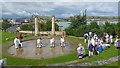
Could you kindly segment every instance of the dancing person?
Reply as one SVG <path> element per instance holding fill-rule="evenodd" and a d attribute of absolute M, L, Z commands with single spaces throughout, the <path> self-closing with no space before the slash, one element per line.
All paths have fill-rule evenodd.
<path fill-rule="evenodd" d="M 64 46 L 65 48 L 65 42 L 64 37 L 61 37 L 60 42 L 61 40 L 60 44 L 62 48 Z"/>
<path fill-rule="evenodd" d="M 50 45 L 51 49 L 53 47 L 55 47 L 55 42 L 54 38 L 51 38 L 50 41 Z"/>
<path fill-rule="evenodd" d="M 23 38 L 22 34 L 22 32 L 18 37 L 18 38 L 20 41 L 21 43 Z"/>
<path fill-rule="evenodd" d="M 41 38 L 38 38 L 37 41 L 37 48 L 41 48 L 42 46 Z"/>
<path fill-rule="evenodd" d="M 20 41 L 17 36 L 14 40 L 15 49 L 18 49 L 20 45 Z"/>

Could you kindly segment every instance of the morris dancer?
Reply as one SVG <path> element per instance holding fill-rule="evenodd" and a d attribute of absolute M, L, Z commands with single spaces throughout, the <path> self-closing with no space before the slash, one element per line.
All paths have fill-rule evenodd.
<path fill-rule="evenodd" d="M 64 37 L 61 37 L 60 41 L 61 39 L 61 44 L 60 42 L 62 48 L 63 45 L 65 48 L 65 42 Z"/>
<path fill-rule="evenodd" d="M 43 47 L 42 46 L 41 38 L 40 38 L 38 39 L 37 40 L 37 47 L 39 48 Z"/>
<path fill-rule="evenodd" d="M 20 46 L 20 41 L 17 36 L 14 40 L 15 49 L 18 49 Z"/>
<path fill-rule="evenodd" d="M 50 45 L 51 49 L 53 47 L 55 47 L 55 42 L 54 38 L 51 38 L 50 41 Z"/>

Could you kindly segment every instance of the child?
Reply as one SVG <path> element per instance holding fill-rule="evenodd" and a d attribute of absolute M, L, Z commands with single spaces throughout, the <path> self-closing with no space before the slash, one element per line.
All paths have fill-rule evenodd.
<path fill-rule="evenodd" d="M 77 48 L 78 56 L 79 59 L 82 59 L 85 54 L 85 50 L 83 46 L 81 45 L 83 44 L 79 44 L 79 47 Z"/>
<path fill-rule="evenodd" d="M 93 46 L 91 41 L 88 48 L 89 50 L 89 56 L 93 56 Z"/>

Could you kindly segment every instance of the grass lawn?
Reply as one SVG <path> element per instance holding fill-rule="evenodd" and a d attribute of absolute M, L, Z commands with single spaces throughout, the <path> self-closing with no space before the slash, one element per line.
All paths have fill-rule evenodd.
<path fill-rule="evenodd" d="M 48 64 L 52 64 L 57 63 L 66 62 L 78 59 L 76 50 L 75 50 L 69 54 L 62 56 L 60 56 L 55 58 L 43 59 L 27 59 L 15 57 L 8 54 L 7 55 L 7 51 L 6 53 L 8 47 L 12 45 L 6 45 L 8 41 L 10 41 L 14 39 L 8 40 L 2 39 L 3 45 L 4 43 L 3 48 L 3 55 L 1 55 L 5 58 L 7 58 L 7 65 L 28 65 L 39 66 L 44 65 L 44 66 Z M 111 44 L 111 48 L 108 49 L 98 55 L 93 58 L 88 58 L 90 59 L 79 62 L 80 63 L 86 62 L 90 62 L 103 59 L 107 59 L 111 57 L 119 55 L 118 54 L 118 50 L 112 45 Z M 71 44 L 75 47 L 72 49 L 76 49 L 78 47 L 78 43 L 83 42 L 84 42 L 83 38 L 80 38 L 72 36 L 68 36 L 67 38 L 66 36 L 67 41 L 71 43 L 69 44 Z M 13 37 L 17 35 L 15 34 L 9 35 L 11 34 L 4 32 L 3 33 L 3 38 L 6 37 Z M 88 45 L 83 43 L 84 46 L 86 51 L 86 54 L 88 54 L 87 46 Z"/>
<path fill-rule="evenodd" d="M 10 41 L 14 39 L 17 35 L 18 34 L 13 33 L 0 31 L 0 32 L 2 35 L 1 41 L 2 40 L 0 43 L 7 43 L 5 42 Z"/>

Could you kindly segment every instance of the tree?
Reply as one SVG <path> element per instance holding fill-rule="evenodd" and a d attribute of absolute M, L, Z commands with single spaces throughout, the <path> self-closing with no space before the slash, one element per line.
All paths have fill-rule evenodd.
<path fill-rule="evenodd" d="M 119 38 L 120 38 L 120 23 L 119 21 L 116 25 L 115 30 L 117 31 L 115 31 Z"/>
<path fill-rule="evenodd" d="M 99 29 L 99 26 L 96 21 L 92 21 L 90 24 L 90 29 L 94 29 L 95 28 Z"/>
<path fill-rule="evenodd" d="M 84 25 L 87 23 L 86 20 L 86 16 L 83 16 L 77 15 L 73 17 L 70 17 L 70 21 L 72 22 L 71 25 L 71 27 L 75 29 L 79 27 L 77 26 Z"/>
<path fill-rule="evenodd" d="M 1 23 L 0 24 L 2 25 L 2 29 L 6 30 L 7 28 L 11 27 L 11 24 L 7 22 L 3 22 Z"/>
<path fill-rule="evenodd" d="M 38 23 L 38 27 L 39 31 L 51 31 L 52 25 L 52 23 L 49 19 L 45 24 L 44 22 Z M 25 24 L 21 25 L 21 30 L 28 30 L 32 31 L 33 29 L 34 23 L 29 23 L 31 24 Z M 55 23 L 55 30 L 58 31 L 59 30 L 59 26 Z"/>

